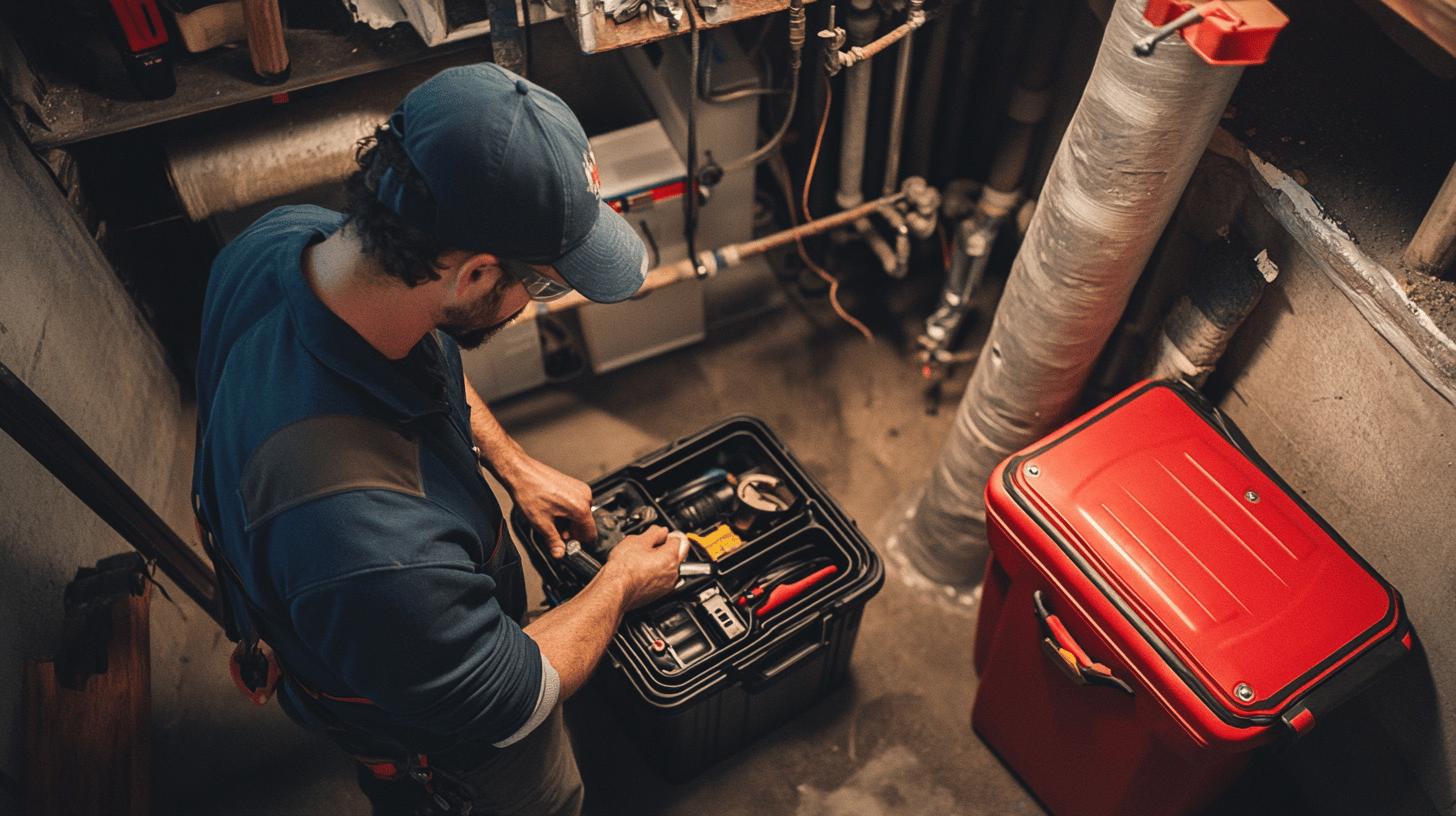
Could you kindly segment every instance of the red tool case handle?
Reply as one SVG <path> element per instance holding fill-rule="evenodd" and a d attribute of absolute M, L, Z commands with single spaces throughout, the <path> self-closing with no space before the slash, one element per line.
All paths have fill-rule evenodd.
<path fill-rule="evenodd" d="M 1048 609 L 1042 592 L 1038 590 L 1033 593 L 1034 610 L 1042 629 L 1042 650 L 1051 662 L 1078 685 L 1103 685 L 1118 689 L 1130 695 L 1134 693 L 1132 687 L 1115 675 L 1109 667 L 1091 658 L 1070 633 L 1060 619 Z"/>

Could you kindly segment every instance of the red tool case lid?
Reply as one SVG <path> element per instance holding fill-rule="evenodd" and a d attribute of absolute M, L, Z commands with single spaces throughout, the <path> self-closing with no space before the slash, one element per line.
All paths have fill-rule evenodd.
<path fill-rule="evenodd" d="M 1399 642 L 1406 632 L 1398 593 L 1273 473 L 1236 429 L 1192 389 L 1180 384 L 1160 382 L 1139 385 L 1007 462 L 998 473 L 1007 494 L 1049 535 L 1024 537 L 1022 546 L 1046 549 L 1038 558 L 1071 561 L 1124 616 L 1118 626 L 1151 646 L 1221 720 L 1236 727 L 1273 723 L 1313 688 L 1381 641 Z"/>

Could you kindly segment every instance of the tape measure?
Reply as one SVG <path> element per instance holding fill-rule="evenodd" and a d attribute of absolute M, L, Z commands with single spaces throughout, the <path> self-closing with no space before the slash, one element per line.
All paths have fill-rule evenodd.
<path fill-rule="evenodd" d="M 687 537 L 699 546 L 711 560 L 718 561 L 740 548 L 745 544 L 744 540 L 730 527 L 726 524 L 720 524 L 706 534 L 688 533 Z"/>

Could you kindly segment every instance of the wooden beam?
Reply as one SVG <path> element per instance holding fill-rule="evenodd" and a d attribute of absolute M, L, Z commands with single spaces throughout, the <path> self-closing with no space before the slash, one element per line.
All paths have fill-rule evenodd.
<path fill-rule="evenodd" d="M 1451 271 L 1456 262 L 1456 164 L 1452 169 L 1445 180 L 1403 255 L 1404 262 L 1423 272 L 1436 276 L 1442 276 Z"/>
<path fill-rule="evenodd" d="M 60 687 L 52 661 L 29 661 L 25 666 L 23 727 L 24 731 L 23 812 L 27 816 L 61 816 L 69 814 L 112 814 L 116 816 L 144 816 L 150 813 L 150 678 L 148 592 L 113 604 L 107 672 L 90 677 L 81 691 Z"/>
<path fill-rule="evenodd" d="M 1381 0 L 1385 5 L 1420 31 L 1450 54 L 1456 57 L 1456 0 Z"/>

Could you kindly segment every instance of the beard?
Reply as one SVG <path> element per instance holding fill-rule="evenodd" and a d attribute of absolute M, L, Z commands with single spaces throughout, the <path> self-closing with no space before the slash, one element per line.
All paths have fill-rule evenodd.
<path fill-rule="evenodd" d="M 525 305 L 504 319 L 494 319 L 504 298 L 514 281 L 503 280 L 473 304 L 445 309 L 443 322 L 437 327 L 451 337 L 462 349 L 471 350 L 481 346 L 524 311 Z"/>

